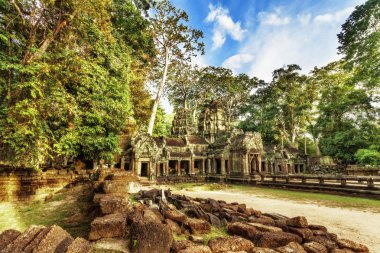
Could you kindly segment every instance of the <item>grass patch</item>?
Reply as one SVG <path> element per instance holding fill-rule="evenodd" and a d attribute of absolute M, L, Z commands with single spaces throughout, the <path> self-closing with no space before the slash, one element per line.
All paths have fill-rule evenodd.
<path fill-rule="evenodd" d="M 79 186 L 63 192 L 55 194 L 49 201 L 44 201 L 42 200 L 29 202 L 13 203 L 0 203 L 0 232 L 10 228 L 13 228 L 22 231 L 31 225 L 40 225 L 49 226 L 55 224 L 68 231 L 73 237 L 87 237 L 89 225 L 93 217 L 89 215 L 92 209 L 92 193 L 81 186 Z M 11 216 L 10 222 L 6 222 L 9 216 Z M 6 215 L 2 215 L 2 210 L 8 214 Z"/>
<path fill-rule="evenodd" d="M 210 240 L 220 237 L 225 237 L 229 236 L 225 227 L 216 227 L 212 226 L 211 231 L 210 233 L 203 235 L 204 243 L 206 246 Z"/>

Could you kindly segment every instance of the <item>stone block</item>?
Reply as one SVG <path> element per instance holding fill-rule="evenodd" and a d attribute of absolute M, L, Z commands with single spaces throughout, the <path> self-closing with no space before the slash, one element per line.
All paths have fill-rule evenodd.
<path fill-rule="evenodd" d="M 14 241 L 20 234 L 21 236 L 21 232 L 18 231 L 13 229 L 3 231 L 0 235 L 0 250 L 5 248 L 8 245 Z"/>
<path fill-rule="evenodd" d="M 126 229 L 126 216 L 123 214 L 112 214 L 101 217 L 99 217 L 92 221 L 90 228 L 89 239 L 92 240 L 97 240 L 101 238 L 107 238 L 120 237 L 124 236 Z"/>
<path fill-rule="evenodd" d="M 209 222 L 199 219 L 189 218 L 183 223 L 190 228 L 192 234 L 205 234 L 210 232 L 211 230 L 211 226 Z"/>
<path fill-rule="evenodd" d="M 362 253 L 368 253 L 369 251 L 369 249 L 365 246 L 359 243 L 357 243 L 353 241 L 345 239 L 339 239 L 338 238 L 337 243 L 339 247 L 340 248 L 345 249 L 349 249 L 355 252 Z"/>
<path fill-rule="evenodd" d="M 89 253 L 91 250 L 91 244 L 86 240 L 82 238 L 77 238 L 69 245 L 66 253 Z"/>
<path fill-rule="evenodd" d="M 209 246 L 213 253 L 221 253 L 229 251 L 235 252 L 238 251 L 244 251 L 248 252 L 255 247 L 254 243 L 253 243 L 249 240 L 236 236 L 233 236 L 229 237 L 222 237 L 213 239 L 208 242 L 208 246 Z"/>
<path fill-rule="evenodd" d="M 295 227 L 304 228 L 308 227 L 308 223 L 306 218 L 303 216 L 298 216 L 287 220 L 287 225 L 290 226 Z"/>

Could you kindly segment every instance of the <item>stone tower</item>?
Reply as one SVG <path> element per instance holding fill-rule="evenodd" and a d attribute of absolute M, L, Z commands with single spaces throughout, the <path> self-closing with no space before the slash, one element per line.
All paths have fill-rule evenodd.
<path fill-rule="evenodd" d="M 193 113 L 191 109 L 187 109 L 182 108 L 178 109 L 177 108 L 172 124 L 172 129 L 171 131 L 173 136 L 178 136 L 176 137 L 182 136 L 195 134 L 196 132 L 196 127 L 195 123 L 193 119 Z"/>
<path fill-rule="evenodd" d="M 225 134 L 227 130 L 225 118 L 225 114 L 223 109 L 217 107 L 216 104 L 212 103 L 204 109 L 199 116 L 198 130 L 199 134 L 205 138 L 211 143 L 213 143 L 218 135 L 220 135 Z"/>

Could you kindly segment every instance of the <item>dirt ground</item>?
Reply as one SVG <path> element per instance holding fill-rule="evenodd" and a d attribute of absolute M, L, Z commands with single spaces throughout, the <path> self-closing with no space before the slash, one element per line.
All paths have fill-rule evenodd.
<path fill-rule="evenodd" d="M 380 213 L 373 213 L 369 211 L 352 210 L 347 208 L 329 207 L 311 203 L 300 203 L 290 200 L 267 198 L 250 193 L 231 191 L 227 190 L 211 191 L 200 190 L 192 191 L 180 190 L 173 193 L 186 195 L 192 197 L 210 198 L 232 202 L 244 203 L 249 207 L 265 212 L 276 212 L 290 217 L 299 216 L 306 216 L 310 224 L 317 224 L 326 226 L 330 232 L 336 233 L 339 238 L 346 238 L 367 245 L 372 253 L 376 253 L 380 252 Z"/>

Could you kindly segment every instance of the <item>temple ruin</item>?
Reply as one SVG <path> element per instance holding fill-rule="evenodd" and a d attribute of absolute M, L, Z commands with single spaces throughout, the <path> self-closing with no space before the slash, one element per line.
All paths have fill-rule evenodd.
<path fill-rule="evenodd" d="M 239 129 L 227 130 L 223 109 L 212 106 L 205 108 L 199 115 L 198 120 L 194 120 L 193 111 L 189 109 L 178 109 L 173 120 L 171 137 L 153 137 L 141 131 L 133 136 L 123 136 L 121 146 L 123 151 L 121 156 L 115 159 L 115 167 L 123 170 L 134 171 L 138 176 L 152 179 L 162 176 L 189 175 L 261 175 L 281 173 L 305 173 L 307 157 L 299 153 L 297 149 L 291 148 L 281 148 L 273 146 L 264 146 L 260 133 L 252 132 L 244 132 Z"/>

